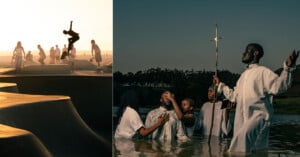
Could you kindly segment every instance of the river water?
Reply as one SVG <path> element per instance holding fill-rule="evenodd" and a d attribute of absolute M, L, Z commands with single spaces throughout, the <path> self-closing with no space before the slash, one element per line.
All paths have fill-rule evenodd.
<path fill-rule="evenodd" d="M 167 142 L 163 142 L 147 140 L 113 140 L 113 151 L 115 157 L 166 157 L 170 156 L 175 157 L 300 157 L 300 115 L 275 115 L 270 129 L 269 146 L 268 150 L 258 151 L 260 152 L 254 152 L 250 154 L 233 154 L 226 152 L 230 144 L 231 139 L 229 138 L 221 140 L 217 138 L 212 138 L 209 145 L 206 137 L 198 136 L 194 136 L 188 141 L 181 142 L 177 141 Z"/>

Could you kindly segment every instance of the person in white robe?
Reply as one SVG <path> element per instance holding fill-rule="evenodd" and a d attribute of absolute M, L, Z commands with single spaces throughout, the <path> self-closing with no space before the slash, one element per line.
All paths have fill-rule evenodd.
<path fill-rule="evenodd" d="M 16 72 L 19 72 L 21 70 L 23 63 L 23 58 L 25 61 L 25 52 L 23 47 L 20 40 L 19 42 L 18 40 L 17 45 L 14 50 L 13 53 L 13 59 L 15 59 L 15 68 Z"/>
<path fill-rule="evenodd" d="M 161 127 L 153 131 L 148 137 L 152 139 L 164 141 L 168 141 L 176 139 L 177 140 L 182 140 L 184 141 L 189 139 L 185 134 L 183 128 L 181 120 L 177 117 L 182 117 L 182 113 L 175 99 L 174 98 L 174 94 L 169 91 L 164 91 L 161 96 L 160 101 L 161 105 L 157 108 L 150 111 L 147 115 L 145 125 L 147 127 L 151 126 L 156 122 L 158 117 L 164 113 L 167 113 L 169 116 L 169 120 Z"/>
<path fill-rule="evenodd" d="M 146 136 L 156 129 L 163 125 L 167 120 L 168 122 L 168 115 L 166 114 L 161 114 L 151 126 L 145 127 L 138 113 L 137 114 L 138 106 L 138 97 L 136 92 L 132 90 L 128 90 L 130 91 L 125 92 L 121 99 L 121 106 L 118 114 L 120 118 L 119 122 L 116 128 L 114 137 L 117 139 L 120 138 L 131 139 L 136 135 Z"/>
<path fill-rule="evenodd" d="M 264 53 L 262 46 L 256 43 L 249 43 L 242 57 L 242 62 L 248 65 L 246 70 L 241 75 L 234 89 L 228 87 L 215 76 L 213 80 L 216 85 L 218 85 L 218 92 L 223 92 L 226 98 L 233 102 L 236 102 L 236 109 L 234 123 L 234 133 L 228 152 L 234 152 L 251 153 L 252 151 L 266 149 L 268 146 L 268 141 L 270 125 L 273 114 L 272 97 L 277 94 L 285 92 L 291 86 L 292 78 L 292 73 L 295 69 L 295 64 L 299 54 L 299 50 L 296 54 L 295 49 L 284 63 L 283 70 L 279 76 L 271 70 L 266 67 L 259 65 L 259 61 Z"/>
<path fill-rule="evenodd" d="M 218 96 L 215 103 L 214 114 L 213 111 L 213 106 L 215 99 L 215 94 L 214 85 L 213 85 L 208 88 L 208 101 L 203 104 L 200 111 L 200 117 L 199 124 L 202 129 L 202 135 L 206 136 L 210 136 L 209 135 L 223 138 L 229 135 L 229 134 L 232 129 L 232 125 L 233 121 L 229 116 L 230 109 L 232 108 L 232 104 L 225 104 L 229 106 L 225 108 L 221 108 L 223 103 Z M 210 130 L 212 126 L 212 130 L 210 134 L 210 131 Z"/>

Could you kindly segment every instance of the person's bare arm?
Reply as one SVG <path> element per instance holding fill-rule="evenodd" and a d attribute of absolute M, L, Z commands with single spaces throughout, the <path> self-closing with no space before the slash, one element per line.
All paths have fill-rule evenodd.
<path fill-rule="evenodd" d="M 70 26 L 69 31 L 73 30 L 72 29 L 72 22 L 74 21 L 70 21 Z"/>
<path fill-rule="evenodd" d="M 161 115 L 158 119 L 156 123 L 150 127 L 146 128 L 142 127 L 138 130 L 138 133 L 142 136 L 146 136 L 153 132 L 156 129 L 160 126 L 162 125 L 169 120 L 169 114 L 165 113 Z"/>
<path fill-rule="evenodd" d="M 183 115 L 174 97 L 174 94 L 173 94 L 169 92 L 167 94 L 167 99 L 170 100 L 173 106 L 175 112 L 179 120 L 181 120 L 183 116 Z"/>

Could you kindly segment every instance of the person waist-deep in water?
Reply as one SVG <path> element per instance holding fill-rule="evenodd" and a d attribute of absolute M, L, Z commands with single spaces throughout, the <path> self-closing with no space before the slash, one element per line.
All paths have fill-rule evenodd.
<path fill-rule="evenodd" d="M 213 81 L 218 87 L 218 92 L 223 93 L 225 97 L 231 101 L 236 103 L 236 109 L 234 123 L 234 131 L 232 140 L 228 152 L 236 152 L 249 153 L 255 150 L 259 150 L 268 148 L 268 143 L 270 124 L 273 115 L 272 96 L 281 93 L 286 92 L 291 85 L 293 72 L 296 67 L 296 63 L 299 53 L 294 50 L 286 60 L 283 65 L 283 70 L 279 76 L 268 68 L 259 65 L 259 61 L 262 57 L 264 53 L 262 46 L 256 43 L 251 43 L 246 46 L 245 51 L 242 56 L 242 62 L 247 64 L 247 68 L 241 75 L 233 90 L 220 81 L 218 77 L 214 76 Z"/>

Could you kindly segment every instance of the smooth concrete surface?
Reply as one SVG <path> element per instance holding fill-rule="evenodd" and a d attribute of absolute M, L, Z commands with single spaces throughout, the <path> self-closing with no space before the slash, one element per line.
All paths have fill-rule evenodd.
<path fill-rule="evenodd" d="M 21 75 L 17 76 L 13 75 L 7 76 L 9 75 L 3 76 L 3 74 L 0 78 L 0 82 L 5 82 L 16 83 L 18 87 L 19 93 L 27 94 L 50 95 L 62 95 L 69 96 L 78 112 L 84 121 L 95 131 L 100 134 L 105 135 L 106 139 L 111 141 L 112 137 L 112 91 L 112 76 L 57 76 L 23 76 Z"/>
<path fill-rule="evenodd" d="M 28 131 L 16 128 L 15 128 L 5 125 L 0 124 L 0 156 L 3 157 L 16 157 L 20 156 L 37 157 L 49 157 L 53 156 L 51 154 L 43 144 L 35 135 Z"/>
<path fill-rule="evenodd" d="M 0 97 L 3 97 L 0 104 L 0 123 L 5 125 L 30 131 L 41 141 L 54 157 L 79 156 L 87 156 L 92 157 L 100 156 L 104 153 L 106 154 L 111 151 L 111 143 L 104 138 L 104 137 L 97 134 L 84 122 L 76 110 L 68 96 L 52 95 L 45 95 L 23 94 L 3 92 L 0 92 Z"/>
<path fill-rule="evenodd" d="M 18 88 L 16 83 L 6 83 L 0 82 L 0 91 L 3 92 L 9 92 L 18 93 Z"/>

